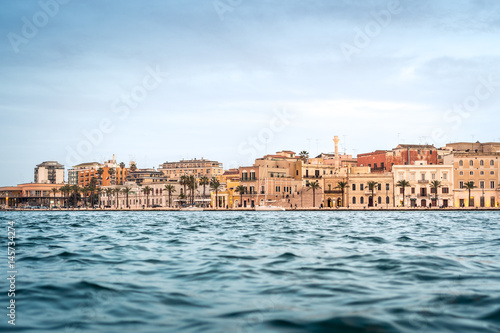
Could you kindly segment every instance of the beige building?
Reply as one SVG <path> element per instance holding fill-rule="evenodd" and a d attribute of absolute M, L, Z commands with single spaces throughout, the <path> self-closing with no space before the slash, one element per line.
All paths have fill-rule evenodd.
<path fill-rule="evenodd" d="M 490 152 L 455 152 L 444 157 L 445 163 L 453 165 L 454 181 L 454 207 L 499 207 L 499 196 L 500 153 Z M 475 187 L 472 191 L 469 199 L 469 192 L 464 185 L 469 182 L 473 182 Z"/>
<path fill-rule="evenodd" d="M 193 175 L 198 179 L 204 176 L 208 177 L 209 179 L 213 177 L 217 177 L 223 174 L 223 164 L 216 161 L 207 160 L 203 158 L 200 160 L 195 159 L 189 160 L 182 160 L 178 162 L 166 162 L 160 165 L 158 170 L 164 173 L 165 176 L 170 179 L 179 179 L 183 175 Z"/>
<path fill-rule="evenodd" d="M 453 193 L 454 175 L 452 165 L 429 165 L 424 161 L 417 161 L 412 165 L 393 165 L 394 184 L 396 185 L 400 180 L 405 180 L 410 183 L 410 187 L 403 188 L 399 187 L 395 190 L 395 198 L 396 206 L 402 207 L 404 202 L 404 207 L 429 207 L 430 204 L 433 207 L 448 207 L 453 206 L 454 198 Z M 442 184 L 436 191 L 431 185 L 433 181 L 438 181 Z"/>
<path fill-rule="evenodd" d="M 64 166 L 54 161 L 48 161 L 37 165 L 34 171 L 34 182 L 41 184 L 60 184 L 64 183 Z"/>

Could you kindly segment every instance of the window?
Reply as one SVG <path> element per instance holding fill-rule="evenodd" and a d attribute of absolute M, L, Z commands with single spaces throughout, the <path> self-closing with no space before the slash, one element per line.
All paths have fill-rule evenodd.
<path fill-rule="evenodd" d="M 490 160 L 490 166 L 494 166 L 494 160 Z"/>
<path fill-rule="evenodd" d="M 364 189 L 364 184 L 360 184 L 360 191 L 363 191 Z"/>
<path fill-rule="evenodd" d="M 425 181 L 425 173 L 421 173 L 421 180 Z"/>
<path fill-rule="evenodd" d="M 447 173 L 443 173 L 443 180 L 447 180 Z"/>
<path fill-rule="evenodd" d="M 459 183 L 459 188 L 462 189 L 464 188 L 464 183 L 465 182 L 461 181 Z"/>
<path fill-rule="evenodd" d="M 364 197 L 360 197 L 360 204 L 364 204 Z"/>
<path fill-rule="evenodd" d="M 480 175 L 484 175 L 484 171 L 480 171 Z"/>
<path fill-rule="evenodd" d="M 490 175 L 494 175 L 496 173 L 494 171 L 490 171 Z"/>
<path fill-rule="evenodd" d="M 403 180 L 404 176 L 404 175 L 401 171 L 399 174 L 399 180 Z"/>
<path fill-rule="evenodd" d="M 390 189 L 390 184 L 386 183 L 386 191 L 389 191 Z"/>
<path fill-rule="evenodd" d="M 431 194 L 435 194 L 436 192 L 436 188 L 431 188 L 431 192 L 430 190 Z"/>
<path fill-rule="evenodd" d="M 449 188 L 447 187 L 443 187 L 442 190 L 443 195 L 444 194 L 448 194 L 449 192 Z"/>
<path fill-rule="evenodd" d="M 415 173 L 411 173 L 410 178 L 410 180 L 415 180 Z"/>
<path fill-rule="evenodd" d="M 352 203 L 355 204 L 356 204 L 356 197 L 353 197 L 352 199 Z"/>
<path fill-rule="evenodd" d="M 480 181 L 480 185 L 479 188 L 484 189 L 485 187 L 485 182 L 484 181 Z"/>
<path fill-rule="evenodd" d="M 381 204 L 382 203 L 382 199 L 379 195 L 378 200 L 378 204 Z"/>
<path fill-rule="evenodd" d="M 474 175 L 474 171 L 470 171 L 469 173 L 472 177 Z"/>
<path fill-rule="evenodd" d="M 463 165 L 463 160 L 460 160 L 459 162 L 459 166 L 462 167 Z"/>
<path fill-rule="evenodd" d="M 389 204 L 390 202 L 390 198 L 388 195 L 386 198 L 386 204 Z"/>
<path fill-rule="evenodd" d="M 404 194 L 404 188 L 402 187 L 400 187 L 400 194 Z"/>
<path fill-rule="evenodd" d="M 484 166 L 484 160 L 480 160 L 480 166 Z"/>
<path fill-rule="evenodd" d="M 490 188 L 493 189 L 495 188 L 495 181 L 490 181 Z"/>
<path fill-rule="evenodd" d="M 384 169 L 385 165 L 384 167 L 384 162 L 381 162 L 381 167 L 380 165 L 381 169 Z"/>
<path fill-rule="evenodd" d="M 411 193 L 414 194 L 415 194 L 415 189 L 413 186 L 411 189 Z"/>
<path fill-rule="evenodd" d="M 431 179 L 434 180 L 436 179 L 436 174 L 434 173 L 431 174 Z"/>
<path fill-rule="evenodd" d="M 374 163 L 374 169 L 377 169 L 377 163 Z"/>
<path fill-rule="evenodd" d="M 469 166 L 473 167 L 474 161 L 472 160 L 469 161 Z"/>
<path fill-rule="evenodd" d="M 382 184 L 379 183 L 378 186 L 378 190 L 381 191 L 382 189 Z"/>
<path fill-rule="evenodd" d="M 496 201 L 494 196 L 490 197 L 490 205 L 491 207 L 495 207 L 496 205 Z"/>
<path fill-rule="evenodd" d="M 352 190 L 355 191 L 356 189 L 356 184 L 352 184 Z"/>

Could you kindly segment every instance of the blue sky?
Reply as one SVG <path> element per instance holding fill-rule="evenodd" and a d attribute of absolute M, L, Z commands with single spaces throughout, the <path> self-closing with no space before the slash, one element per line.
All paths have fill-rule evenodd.
<path fill-rule="evenodd" d="M 392 148 L 400 143 L 432 143 L 439 145 L 454 141 L 500 141 L 498 127 L 500 99 L 500 2 L 491 0 L 463 1 L 256 1 L 242 0 L 190 1 L 45 1 L 3 1 L 0 12 L 0 132 L 2 136 L 0 186 L 33 181 L 33 167 L 45 160 L 56 160 L 68 167 L 77 162 L 108 160 L 115 153 L 119 161 L 135 160 L 140 167 L 157 167 L 161 162 L 203 157 L 221 161 L 228 167 L 249 164 L 253 157 L 284 149 L 297 151 L 308 150 L 313 154 L 333 151 L 333 135 L 341 136 L 341 148 L 352 154 Z"/>

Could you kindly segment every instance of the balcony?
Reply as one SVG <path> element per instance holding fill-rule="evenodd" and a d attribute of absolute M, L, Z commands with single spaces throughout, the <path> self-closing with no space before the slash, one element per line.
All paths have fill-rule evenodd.
<path fill-rule="evenodd" d="M 342 194 L 342 191 L 340 190 L 325 190 L 324 193 L 327 194 Z"/>
<path fill-rule="evenodd" d="M 418 180 L 418 183 L 421 184 L 428 184 L 429 182 L 429 180 Z"/>

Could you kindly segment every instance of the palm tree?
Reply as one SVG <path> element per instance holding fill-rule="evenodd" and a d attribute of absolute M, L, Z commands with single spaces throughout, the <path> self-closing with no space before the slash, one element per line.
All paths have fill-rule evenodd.
<path fill-rule="evenodd" d="M 436 206 L 440 206 L 438 204 L 438 188 L 442 187 L 442 185 L 441 181 L 435 180 L 430 183 L 431 190 L 432 189 L 434 189 L 435 193 L 435 198 Z"/>
<path fill-rule="evenodd" d="M 300 158 L 305 162 L 308 160 L 309 156 L 309 152 L 308 152 L 304 150 L 303 152 L 302 150 L 299 154 Z"/>
<path fill-rule="evenodd" d="M 131 188 L 129 187 L 125 187 L 121 190 L 126 196 L 126 207 L 129 208 L 130 208 L 129 203 L 129 195 L 131 191 Z"/>
<path fill-rule="evenodd" d="M 181 192 L 178 197 L 179 199 L 179 203 L 180 207 L 182 207 L 182 203 L 183 201 L 186 197 L 185 193 L 181 191 Z"/>
<path fill-rule="evenodd" d="M 73 207 L 75 208 L 77 205 L 79 200 L 78 195 L 81 190 L 81 188 L 77 185 L 73 185 L 71 188 L 71 192 L 73 192 L 72 196 L 74 200 Z"/>
<path fill-rule="evenodd" d="M 118 209 L 118 205 L 119 195 L 121 191 L 121 189 L 117 187 L 113 189 L 113 193 L 114 192 L 116 197 L 115 208 Z"/>
<path fill-rule="evenodd" d="M 111 185 L 115 185 L 114 177 L 115 173 L 115 169 L 113 168 L 109 168 L 108 172 L 110 176 L 110 183 Z"/>
<path fill-rule="evenodd" d="M 312 188 L 313 192 L 313 206 L 315 209 L 315 194 L 316 190 L 321 189 L 320 185 L 317 180 L 313 183 L 309 183 L 309 185 L 307 191 L 311 190 Z"/>
<path fill-rule="evenodd" d="M 469 207 L 473 207 L 471 197 L 471 190 L 475 188 L 477 188 L 476 187 L 473 181 L 469 181 L 469 182 L 464 183 L 464 188 L 468 190 L 468 205 Z"/>
<path fill-rule="evenodd" d="M 108 199 L 107 200 L 107 205 L 104 206 L 111 206 L 111 199 L 110 199 L 113 193 L 113 189 L 111 188 L 107 188 L 103 191 L 105 192 Z"/>
<path fill-rule="evenodd" d="M 171 201 L 172 193 L 176 192 L 175 186 L 171 184 L 169 184 L 164 186 L 165 191 L 167 191 L 168 195 L 169 207 L 171 207 Z"/>
<path fill-rule="evenodd" d="M 348 183 L 344 181 L 341 181 L 337 183 L 337 188 L 341 190 L 342 194 L 342 207 L 345 207 L 344 202 L 344 197 L 345 189 L 348 187 Z"/>
<path fill-rule="evenodd" d="M 146 193 L 147 198 L 146 207 L 149 207 L 149 195 L 153 189 L 151 187 L 147 186 L 142 189 L 142 191 L 145 195 Z"/>
<path fill-rule="evenodd" d="M 55 188 L 52 188 L 51 191 L 53 193 L 54 197 L 54 206 L 56 201 L 55 200 L 57 192 L 59 192 L 59 189 Z"/>
<path fill-rule="evenodd" d="M 240 185 L 235 188 L 235 192 L 238 192 L 240 196 L 240 207 L 242 207 L 243 203 L 242 197 L 243 195 L 246 191 L 246 187 L 242 185 Z"/>
<path fill-rule="evenodd" d="M 102 176 L 104 172 L 104 170 L 101 166 L 99 169 L 98 167 L 97 173 L 99 177 L 100 185 L 102 185 Z"/>
<path fill-rule="evenodd" d="M 118 185 L 123 185 L 123 174 L 125 167 L 126 166 L 124 162 L 121 162 L 119 165 L 120 168 L 120 172 L 122 176 L 120 179 L 120 184 Z"/>
<path fill-rule="evenodd" d="M 192 175 L 191 174 L 188 178 L 188 185 L 190 192 L 191 205 L 194 205 L 195 191 L 198 186 L 196 178 Z"/>
<path fill-rule="evenodd" d="M 83 194 L 84 204 L 85 209 L 87 206 L 87 196 L 90 192 L 90 190 L 88 186 L 86 186 L 81 189 L 81 193 Z"/>
<path fill-rule="evenodd" d="M 69 208 L 69 201 L 68 196 L 71 190 L 69 185 L 67 184 L 63 186 L 58 190 L 63 194 L 65 205 L 66 208 Z"/>
<path fill-rule="evenodd" d="M 219 208 L 218 197 L 218 193 L 220 186 L 221 188 L 221 184 L 220 182 L 216 177 L 212 177 L 212 178 L 210 181 L 210 188 L 214 190 L 216 193 L 216 208 Z"/>
<path fill-rule="evenodd" d="M 132 163 L 130 166 L 130 171 L 134 172 L 135 171 L 137 170 L 137 167 L 135 163 Z"/>
<path fill-rule="evenodd" d="M 398 187 L 401 187 L 403 190 L 403 208 L 405 205 L 405 189 L 406 187 L 410 187 L 410 185 L 409 181 L 403 180 L 401 180 L 396 183 L 397 188 Z"/>
<path fill-rule="evenodd" d="M 99 188 L 96 189 L 96 191 L 98 199 L 99 204 L 99 208 L 101 208 L 101 196 L 103 192 L 103 189 L 99 187 Z"/>
<path fill-rule="evenodd" d="M 189 182 L 189 177 L 185 174 L 180 177 L 179 182 L 180 185 L 183 186 L 184 192 L 182 192 L 186 195 L 187 195 L 187 191 L 186 187 L 188 186 Z"/>
<path fill-rule="evenodd" d="M 375 187 L 379 185 L 379 183 L 375 181 L 370 181 L 366 183 L 368 184 L 367 185 L 371 191 L 371 206 L 372 208 L 375 204 L 375 200 L 374 195 Z"/>
<path fill-rule="evenodd" d="M 203 196 L 204 200 L 206 196 L 206 185 L 207 187 L 210 183 L 210 179 L 208 177 L 204 176 L 199 179 L 199 183 L 202 187 L 203 185 Z"/>

